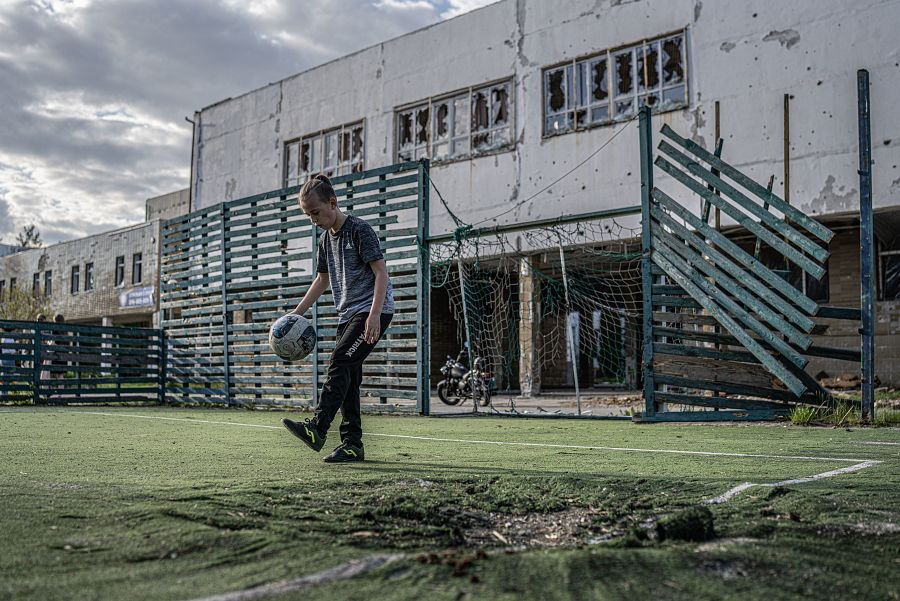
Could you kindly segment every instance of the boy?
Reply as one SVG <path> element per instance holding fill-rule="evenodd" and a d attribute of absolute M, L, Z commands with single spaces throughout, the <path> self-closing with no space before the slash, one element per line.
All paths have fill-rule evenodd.
<path fill-rule="evenodd" d="M 288 430 L 315 451 L 322 450 L 329 428 L 338 410 L 343 414 L 340 428 L 341 444 L 323 460 L 329 462 L 351 462 L 364 460 L 359 391 L 362 379 L 362 364 L 390 323 L 394 312 L 392 289 L 377 235 L 367 223 L 356 217 L 344 215 L 338 207 L 334 190 L 327 176 L 319 174 L 302 186 L 299 199 L 301 208 L 314 224 L 325 231 L 319 241 L 317 252 L 317 276 L 293 313 L 303 315 L 330 285 L 339 319 L 336 342 L 314 417 L 303 422 L 283 418 L 282 423 Z"/>

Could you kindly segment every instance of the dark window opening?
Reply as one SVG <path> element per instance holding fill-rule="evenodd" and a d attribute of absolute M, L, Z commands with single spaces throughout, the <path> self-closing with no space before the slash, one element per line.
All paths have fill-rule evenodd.
<path fill-rule="evenodd" d="M 124 284 L 125 274 L 125 269 L 124 256 L 118 256 L 115 260 L 115 286 L 120 286 Z"/>
<path fill-rule="evenodd" d="M 71 271 L 71 279 L 70 290 L 71 294 L 75 294 L 79 292 L 80 284 L 79 280 L 80 278 L 80 266 L 72 266 Z"/>

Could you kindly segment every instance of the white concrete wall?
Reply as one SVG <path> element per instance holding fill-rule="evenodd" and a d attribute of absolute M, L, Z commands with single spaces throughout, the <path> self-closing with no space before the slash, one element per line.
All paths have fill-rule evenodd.
<path fill-rule="evenodd" d="M 514 77 L 516 146 L 511 151 L 433 167 L 432 176 L 455 212 L 469 223 L 491 218 L 548 185 L 609 140 L 620 124 L 542 139 L 542 69 L 558 62 L 687 28 L 690 107 L 654 118 L 656 131 L 663 122 L 710 149 L 714 143 L 714 103 L 720 101 L 725 158 L 762 182 L 776 174 L 775 191 L 782 192 L 783 94 L 791 94 L 791 202 L 812 215 L 858 210 L 856 70 L 864 66 L 871 72 L 875 206 L 900 206 L 900 122 L 890 116 L 900 89 L 900 0 L 791 0 L 571 0 L 561 3 L 538 0 L 503 0 L 495 4 L 375 46 L 199 111 L 193 174 L 194 209 L 281 187 L 284 141 L 364 118 L 366 127 L 366 169 L 395 162 L 394 109 L 399 106 L 501 78 Z M 639 203 L 638 133 L 634 122 L 602 151 L 573 174 L 496 223 L 519 222 Z M 451 224 L 436 197 L 432 203 L 432 234 L 449 230 Z M 658 176 L 657 185 L 677 196 L 686 197 L 675 185 Z"/>

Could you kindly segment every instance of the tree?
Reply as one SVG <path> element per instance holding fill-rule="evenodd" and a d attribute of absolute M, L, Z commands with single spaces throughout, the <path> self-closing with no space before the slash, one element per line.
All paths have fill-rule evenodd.
<path fill-rule="evenodd" d="M 35 297 L 24 289 L 17 286 L 18 287 L 12 288 L 0 297 L 0 320 L 32 321 L 36 320 L 37 316 L 42 313 L 46 315 L 50 315 L 50 309 L 49 300 L 42 295 Z"/>
<path fill-rule="evenodd" d="M 26 248 L 39 248 L 43 246 L 39 231 L 37 231 L 35 224 L 30 224 L 23 227 L 22 232 L 18 234 L 16 239 L 19 246 Z"/>

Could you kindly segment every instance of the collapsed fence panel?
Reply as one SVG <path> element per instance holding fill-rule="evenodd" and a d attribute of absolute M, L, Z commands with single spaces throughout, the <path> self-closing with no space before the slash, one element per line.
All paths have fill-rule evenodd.
<path fill-rule="evenodd" d="M 787 414 L 797 404 L 823 405 L 834 400 L 805 369 L 813 356 L 860 363 L 862 353 L 853 349 L 836 349 L 812 345 L 812 336 L 826 333 L 829 319 L 861 320 L 859 309 L 820 306 L 786 279 L 791 266 L 815 280 L 823 277 L 833 232 L 773 193 L 771 179 L 768 186 L 761 185 L 721 159 L 722 141 L 714 154 L 676 133 L 669 125 L 662 126 L 658 155 L 653 148 L 649 108 L 640 117 L 642 183 L 643 323 L 644 411 L 641 420 L 730 419 L 757 419 Z M 754 248 L 744 248 L 708 223 L 709 207 L 715 207 L 756 238 Z M 667 193 L 655 185 L 654 171 L 667 175 L 674 192 Z M 689 210 L 684 198 L 701 198 L 699 213 Z M 767 262 L 760 261 L 761 244 L 767 249 Z"/>
<path fill-rule="evenodd" d="M 56 403 L 121 402 L 159 402 L 164 394 L 164 369 L 166 352 L 162 330 L 143 328 L 87 326 L 41 322 L 0 320 L 0 402 L 44 404 Z"/>
<path fill-rule="evenodd" d="M 274 355 L 267 344 L 270 324 L 296 307 L 316 275 L 316 248 L 321 234 L 303 213 L 298 202 L 299 185 L 211 206 L 163 223 L 161 258 L 161 307 L 170 350 L 166 400 L 170 402 L 297 406 L 316 404 L 333 347 L 339 320 L 329 291 L 324 294 L 308 315 L 320 339 L 313 353 L 301 362 L 288 363 Z M 419 241 L 424 239 L 427 161 L 406 163 L 334 177 L 332 181 L 342 211 L 368 222 L 378 235 L 391 280 L 395 302 L 395 317 L 363 368 L 362 397 L 380 405 L 422 410 L 423 398 L 427 403 L 427 379 L 417 373 L 420 358 L 428 353 L 421 343 L 421 284 L 427 272 L 427 261 L 422 260 Z"/>

